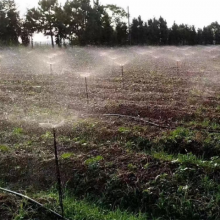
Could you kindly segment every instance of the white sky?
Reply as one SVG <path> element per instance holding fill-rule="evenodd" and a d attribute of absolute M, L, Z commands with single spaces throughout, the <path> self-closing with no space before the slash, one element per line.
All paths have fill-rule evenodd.
<path fill-rule="evenodd" d="M 183 24 L 193 25 L 197 28 L 201 28 L 208 25 L 212 22 L 218 21 L 220 23 L 220 0 L 208 0 L 210 1 L 204 0 L 99 0 L 103 4 L 115 4 L 124 8 L 125 10 L 129 5 L 131 17 L 138 17 L 140 14 L 144 21 L 154 17 L 159 18 L 161 15 L 167 22 L 169 27 L 171 27 L 174 21 L 178 24 L 185 23 Z M 17 4 L 19 10 L 24 14 L 25 10 L 30 7 L 37 6 L 38 0 L 14 0 Z M 59 2 L 64 3 L 66 0 L 59 0 Z"/>

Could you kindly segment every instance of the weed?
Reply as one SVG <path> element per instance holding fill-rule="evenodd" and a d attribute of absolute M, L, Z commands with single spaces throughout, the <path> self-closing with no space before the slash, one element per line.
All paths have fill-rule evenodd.
<path fill-rule="evenodd" d="M 99 155 L 100 156 L 93 157 L 86 160 L 85 161 L 84 163 L 90 168 L 97 168 L 99 164 L 100 160 L 101 161 L 105 159 L 103 157 Z"/>
<path fill-rule="evenodd" d="M 61 158 L 64 159 L 68 159 L 74 156 L 74 154 L 72 153 L 65 153 L 61 155 Z"/>
<path fill-rule="evenodd" d="M 118 130 L 119 132 L 123 134 L 127 134 L 130 133 L 130 129 L 125 127 L 120 127 Z"/>
<path fill-rule="evenodd" d="M 146 215 L 140 213 L 138 214 L 130 214 L 130 213 L 126 211 L 122 211 L 119 209 L 115 209 L 114 211 L 110 211 L 106 209 L 105 209 L 100 205 L 98 205 L 98 202 L 89 203 L 86 199 L 82 200 L 77 200 L 75 197 L 68 193 L 66 193 L 64 200 L 65 213 L 65 217 L 70 219 L 81 220 L 83 219 L 88 220 L 117 220 L 146 220 L 148 219 Z M 44 192 L 44 193 L 39 194 L 37 195 L 38 199 L 38 200 L 42 200 L 47 201 L 46 204 L 48 208 L 57 209 L 59 205 L 57 195 L 51 192 L 48 194 Z M 53 198 L 53 202 L 49 202 L 52 200 Z"/>
<path fill-rule="evenodd" d="M 190 130 L 185 128 L 178 128 L 168 133 L 165 133 L 162 138 L 160 138 L 156 141 L 156 145 L 155 148 L 159 150 L 163 150 L 169 153 L 178 154 L 178 153 L 185 154 L 192 153 L 198 156 L 201 156 L 207 158 L 217 155 L 220 153 L 220 135 L 217 133 L 213 133 L 193 131 Z M 205 122 L 206 124 L 207 126 L 207 122 Z"/>
<path fill-rule="evenodd" d="M 13 134 L 18 136 L 22 135 L 24 131 L 23 128 L 16 128 L 13 130 Z"/>
<path fill-rule="evenodd" d="M 0 152 L 5 153 L 10 151 L 8 150 L 10 150 L 8 146 L 2 145 L 0 147 Z"/>
<path fill-rule="evenodd" d="M 40 136 L 42 137 L 41 138 L 44 140 L 50 140 L 54 137 L 53 136 L 52 132 L 48 131 L 44 134 Z"/>
<path fill-rule="evenodd" d="M 131 162 L 129 165 L 128 163 L 128 169 L 132 171 L 136 170 L 137 168 L 137 166 L 132 164 Z"/>

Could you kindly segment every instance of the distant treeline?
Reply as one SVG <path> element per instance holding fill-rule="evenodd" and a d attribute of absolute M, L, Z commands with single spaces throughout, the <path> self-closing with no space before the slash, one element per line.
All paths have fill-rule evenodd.
<path fill-rule="evenodd" d="M 59 5 L 57 0 L 40 0 L 37 8 L 28 9 L 24 18 L 20 17 L 15 4 L 14 0 L 0 0 L 0 43 L 6 45 L 18 45 L 20 38 L 23 45 L 29 45 L 32 34 L 38 32 L 51 37 L 51 42 L 53 46 L 56 44 L 60 46 L 68 42 L 71 45 L 125 45 L 129 44 L 134 45 L 193 45 L 220 44 L 220 26 L 216 21 L 202 29 L 196 29 L 195 27 L 184 24 L 178 25 L 174 22 L 171 28 L 168 28 L 166 20 L 161 17 L 158 19 L 154 18 L 144 22 L 141 17 L 135 18 L 131 21 L 130 27 L 128 27 L 128 15 L 124 9 L 115 5 L 104 5 L 100 4 L 99 0 L 89 1 L 91 0 L 67 0 L 63 6 Z"/>

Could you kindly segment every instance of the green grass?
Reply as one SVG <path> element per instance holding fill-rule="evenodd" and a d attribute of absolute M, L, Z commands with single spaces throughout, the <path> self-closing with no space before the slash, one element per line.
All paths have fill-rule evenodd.
<path fill-rule="evenodd" d="M 219 133 L 212 133 L 204 130 L 200 131 L 192 128 L 213 128 L 218 129 L 218 124 L 206 120 L 201 122 L 194 122 L 189 123 L 191 127 L 186 128 L 182 127 L 161 133 L 152 137 L 147 136 L 148 127 L 117 123 L 115 125 L 104 123 L 94 119 L 81 121 L 74 125 L 72 129 L 66 131 L 62 130 L 58 132 L 58 143 L 62 174 L 65 178 L 67 189 L 72 195 L 66 195 L 64 200 L 66 216 L 72 219 L 117 219 L 157 219 L 176 219 L 181 220 L 190 219 L 194 220 L 203 219 L 218 220 L 220 197 L 219 177 L 220 169 L 219 149 L 220 137 Z M 31 161 L 36 160 L 42 172 L 35 177 L 46 181 L 46 188 L 48 183 L 42 174 L 47 173 L 47 177 L 54 176 L 54 180 L 48 182 L 55 184 L 55 176 L 51 170 L 54 165 L 52 154 L 53 137 L 51 131 L 41 130 L 37 134 L 28 132 L 25 128 L 21 130 L 16 127 L 1 133 L 5 145 L 9 151 L 3 149 L 0 153 L 10 156 L 11 160 L 7 162 L 8 173 L 0 177 L 6 185 L 12 180 L 10 172 L 22 179 L 28 173 L 32 175 L 33 171 L 28 171 L 28 162 L 24 160 L 26 153 L 30 156 Z M 58 199 L 54 193 L 44 192 L 34 196 L 51 208 L 59 211 Z M 35 219 L 37 214 L 20 205 L 16 218 L 20 220 L 26 216 Z M 12 160 L 21 161 L 20 169 L 15 169 L 18 163 Z M 7 157 L 3 161 L 0 165 L 5 165 Z M 17 150 L 23 154 L 16 155 Z M 33 192 L 33 188 L 29 190 Z"/>
<path fill-rule="evenodd" d="M 160 151 L 162 152 L 152 152 L 152 154 L 154 157 L 155 158 L 164 161 L 168 161 L 172 163 L 186 164 L 190 164 L 195 165 L 199 167 L 214 169 L 219 169 L 220 167 L 220 159 L 218 156 L 214 157 L 213 157 L 209 160 L 205 160 L 204 158 L 195 156 L 191 153 L 185 154 L 177 154 L 179 155 L 167 154 L 166 152 Z"/>
<path fill-rule="evenodd" d="M 0 148 L 0 152 L 5 153 L 9 151 L 10 150 L 8 146 L 1 145 Z"/>
<path fill-rule="evenodd" d="M 102 208 L 98 205 L 94 203 L 90 203 L 85 200 L 79 200 L 68 194 L 64 198 L 64 205 L 65 217 L 71 220 L 127 220 L 146 220 L 148 219 L 146 215 L 140 213 L 138 214 L 132 214 L 125 211 L 118 210 L 110 211 L 106 209 Z M 41 193 L 34 195 L 35 199 L 39 201 L 43 201 L 45 206 L 53 210 L 59 210 L 58 197 L 56 193 L 50 192 L 41 192 Z M 14 216 L 14 220 L 20 220 L 25 219 L 29 216 L 29 220 L 37 219 L 36 217 L 42 215 L 42 213 L 37 213 L 31 208 L 32 215 L 36 218 L 30 218 L 30 206 L 29 211 L 24 207 L 25 201 L 21 201 L 18 213 Z M 51 219 L 48 216 L 47 219 Z"/>

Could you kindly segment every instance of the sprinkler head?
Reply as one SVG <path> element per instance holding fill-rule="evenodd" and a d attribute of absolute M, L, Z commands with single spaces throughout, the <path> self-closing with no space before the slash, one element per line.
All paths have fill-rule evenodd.
<path fill-rule="evenodd" d="M 51 75 L 53 71 L 52 68 L 52 64 L 50 64 L 50 73 Z"/>

